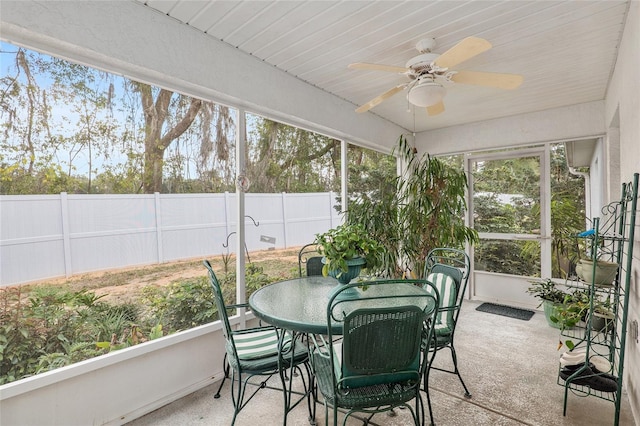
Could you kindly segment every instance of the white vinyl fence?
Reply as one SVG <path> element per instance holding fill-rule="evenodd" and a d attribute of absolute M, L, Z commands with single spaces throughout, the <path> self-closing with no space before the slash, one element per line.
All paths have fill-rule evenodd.
<path fill-rule="evenodd" d="M 235 193 L 210 194 L 88 195 L 61 195 L 0 196 L 0 286 L 4 286 L 95 271 L 165 262 L 237 252 L 235 236 L 237 203 Z M 245 221 L 246 243 L 248 251 L 300 246 L 312 241 L 315 235 L 339 224 L 342 218 L 334 208 L 337 193 L 279 194 L 245 194 Z"/>

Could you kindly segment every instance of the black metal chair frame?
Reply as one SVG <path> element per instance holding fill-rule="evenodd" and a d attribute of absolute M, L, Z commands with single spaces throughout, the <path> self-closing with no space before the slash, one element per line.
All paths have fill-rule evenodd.
<path fill-rule="evenodd" d="M 224 302 L 222 291 L 216 276 L 209 262 L 205 259 L 203 262 L 208 271 L 220 319 L 223 325 L 223 332 L 226 342 L 226 352 L 224 360 L 224 377 L 214 397 L 219 399 L 219 393 L 227 377 L 231 374 L 231 391 L 234 413 L 231 425 L 235 424 L 238 414 L 261 389 L 270 389 L 282 391 L 284 399 L 284 416 L 283 425 L 286 425 L 288 413 L 306 398 L 308 406 L 310 423 L 315 425 L 315 403 L 312 406 L 313 386 L 307 348 L 285 331 L 271 326 L 263 326 L 242 330 L 233 330 L 230 324 L 227 312 L 231 308 L 247 307 L 246 303 L 227 306 Z M 263 331 L 274 331 L 278 337 L 277 351 L 249 360 L 243 359 L 239 356 L 235 341 L 235 337 Z M 303 392 L 292 390 L 293 376 L 302 378 Z M 275 375 L 279 375 L 281 387 L 274 387 L 267 384 L 268 380 Z M 265 377 L 258 384 L 249 380 L 256 376 Z M 246 387 L 253 384 L 256 388 L 247 396 Z M 309 381 L 305 380 L 301 367 L 305 368 Z M 300 396 L 294 402 L 293 395 Z"/>
<path fill-rule="evenodd" d="M 437 294 L 368 297 L 365 290 L 355 299 L 350 295 L 342 296 L 357 286 L 411 284 L 425 286 L 426 280 L 379 280 L 362 283 L 351 283 L 332 294 L 327 307 L 327 321 L 343 323 L 342 347 L 344 355 L 341 363 L 337 362 L 334 347 L 334 335 L 330 328 L 327 336 L 312 335 L 311 362 L 325 407 L 325 425 L 329 420 L 328 408 L 333 407 L 333 425 L 337 424 L 337 410 L 345 412 L 344 426 L 351 414 L 358 412 L 370 415 L 363 423 L 367 424 L 376 413 L 392 412 L 395 407 L 404 407 L 409 409 L 416 425 L 424 424 L 424 405 L 420 396 L 421 384 L 429 362 L 428 355 L 423 349 L 433 337 L 433 323 L 437 314 L 438 298 Z M 348 308 L 348 304 L 354 300 L 361 304 L 368 300 L 377 301 L 391 299 L 408 301 L 400 306 L 386 306 Z M 380 332 L 376 320 L 384 327 L 389 327 L 389 322 L 406 320 L 413 315 L 419 315 L 411 320 L 412 325 L 397 332 Z M 419 366 L 406 367 L 407 358 L 400 356 L 407 347 L 402 345 L 412 345 Z M 352 376 L 337 378 L 334 372 L 338 364 L 354 371 Z M 385 351 L 367 351 L 365 347 L 385 347 Z M 389 371 L 387 363 L 406 366 Z M 415 401 L 415 411 L 409 403 Z M 357 360 L 353 365 L 351 360 Z"/>
<path fill-rule="evenodd" d="M 299 251 L 298 255 L 299 277 L 308 276 L 317 276 L 322 275 L 322 256 L 318 252 L 315 243 L 305 244 Z M 304 271 L 307 275 L 303 275 L 303 264 L 304 266 Z"/>
<path fill-rule="evenodd" d="M 424 275 L 425 279 L 432 273 L 442 273 L 453 278 L 456 286 L 455 305 L 443 308 L 439 307 L 439 314 L 445 311 L 452 312 L 451 332 L 443 338 L 435 333 L 432 343 L 428 349 L 433 354 L 424 375 L 424 389 L 426 393 L 431 417 L 431 425 L 435 425 L 432 413 L 428 389 L 429 374 L 431 370 L 441 371 L 457 375 L 464 389 L 464 398 L 471 398 L 472 396 L 460 374 L 454 340 L 456 327 L 462 303 L 464 299 L 470 272 L 470 260 L 467 254 L 463 251 L 451 248 L 435 248 L 427 255 Z M 453 370 L 435 367 L 431 366 L 437 353 L 444 348 L 449 348 L 453 364 Z M 433 283 L 429 283 L 434 291 L 438 291 Z"/>

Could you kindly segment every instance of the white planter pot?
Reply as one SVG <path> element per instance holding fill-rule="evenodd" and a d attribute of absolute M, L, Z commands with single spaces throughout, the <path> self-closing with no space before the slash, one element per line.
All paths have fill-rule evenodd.
<path fill-rule="evenodd" d="M 593 261 L 588 259 L 581 259 L 576 266 L 576 272 L 579 278 L 588 283 L 593 283 L 598 286 L 604 286 L 602 287 L 612 286 L 613 281 L 615 278 L 619 267 L 618 263 L 609 262 L 600 260 L 596 261 L 595 272 L 595 276 L 594 278 Z"/>

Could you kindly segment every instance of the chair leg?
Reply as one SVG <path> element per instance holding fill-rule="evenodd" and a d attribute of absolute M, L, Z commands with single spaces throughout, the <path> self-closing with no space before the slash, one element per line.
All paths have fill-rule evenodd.
<path fill-rule="evenodd" d="M 435 423 L 433 415 L 433 411 L 431 402 L 430 397 L 428 385 L 429 376 L 429 372 L 431 364 L 432 361 L 433 363 L 433 357 L 429 365 L 429 367 L 425 372 L 424 379 L 424 392 L 426 393 L 427 399 L 427 406 L 429 411 L 430 423 L 431 426 L 435 426 Z M 423 419 L 422 421 L 424 425 L 424 412 L 423 414 Z"/>
<path fill-rule="evenodd" d="M 324 401 L 325 415 L 325 426 L 329 426 L 329 415 L 328 406 L 326 401 Z M 334 420 L 334 424 L 335 426 L 335 422 Z"/>
<path fill-rule="evenodd" d="M 220 393 L 225 381 L 229 376 L 230 370 L 230 366 L 227 362 L 227 354 L 225 353 L 223 361 L 223 368 L 224 374 L 223 379 L 215 395 L 214 396 L 215 400 L 220 398 Z"/>
<path fill-rule="evenodd" d="M 234 413 L 231 424 L 232 426 L 235 424 L 236 418 L 242 408 L 242 402 L 244 390 L 242 383 L 242 375 L 238 372 L 238 391 L 236 396 L 235 391 L 235 379 L 236 371 L 234 370 L 231 377 L 231 390 L 232 400 L 234 408 Z"/>
<path fill-rule="evenodd" d="M 424 426 L 425 422 L 425 419 L 424 404 L 420 395 L 418 391 L 418 395 L 416 399 L 415 416 L 414 418 L 415 420 L 416 425 L 420 425 Z"/>
<path fill-rule="evenodd" d="M 309 421 L 312 426 L 316 426 L 316 410 L 317 388 L 314 376 L 308 363 L 304 364 L 307 375 L 309 379 L 309 388 L 304 390 L 307 392 L 307 399 L 309 414 Z"/>
<path fill-rule="evenodd" d="M 460 374 L 457 363 L 457 357 L 455 349 L 453 345 L 451 345 L 450 348 L 451 351 L 455 374 L 457 375 L 463 387 L 465 392 L 464 396 L 469 399 L 473 396 L 472 395 L 469 391 Z"/>
<path fill-rule="evenodd" d="M 427 397 L 427 406 L 429 411 L 430 423 L 431 426 L 435 426 L 435 422 L 434 419 L 432 406 L 430 398 L 429 389 L 429 376 L 435 357 L 437 353 L 437 349 L 434 349 L 433 354 L 432 354 L 424 373 L 423 382 L 424 391 Z M 429 356 L 429 351 L 427 351 L 425 356 Z M 424 422 L 424 412 L 423 414 L 423 424 Z"/>

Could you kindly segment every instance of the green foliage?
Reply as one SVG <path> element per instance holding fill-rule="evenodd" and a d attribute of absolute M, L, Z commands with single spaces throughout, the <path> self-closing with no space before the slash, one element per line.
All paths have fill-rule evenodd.
<path fill-rule="evenodd" d="M 466 210 L 465 193 L 467 185 L 466 176 L 463 171 L 435 158 L 425 155 L 419 158 L 402 135 L 399 140 L 397 149 L 408 170 L 406 174 L 395 178 L 392 185 L 384 186 L 375 194 L 363 193 L 348 206 L 347 223 L 361 223 L 368 233 L 384 246 L 385 255 L 381 259 L 377 273 L 396 278 L 404 267 L 401 262 L 408 261 L 416 276 L 421 276 L 424 268 L 424 260 L 430 250 L 436 247 L 447 247 L 462 248 L 466 242 L 473 243 L 479 241 L 476 231 L 464 225 L 464 215 Z"/>
<path fill-rule="evenodd" d="M 266 119 L 250 116 L 249 120 L 255 123 L 255 127 L 247 139 L 247 150 L 246 173 L 251 183 L 252 192 L 272 193 L 285 192 L 322 192 L 330 190 L 338 191 L 340 186 L 339 177 L 340 141 L 315 133 L 281 123 Z"/>
<path fill-rule="evenodd" d="M 376 152 L 365 148 L 349 145 L 347 153 L 348 157 L 348 172 L 349 176 L 347 192 L 351 195 L 350 202 L 356 201 L 363 196 L 369 199 L 379 199 L 383 198 L 385 193 L 394 192 L 397 179 L 397 160 L 395 156 Z"/>
<path fill-rule="evenodd" d="M 28 308 L 23 302 L 20 288 L 2 288 L 0 292 L 0 303 L 2 303 L 0 314 L 0 385 L 16 380 L 29 375 L 35 370 L 38 362 L 38 354 L 36 349 L 40 344 L 37 333 L 38 329 L 38 322 L 28 316 Z"/>
<path fill-rule="evenodd" d="M 554 194 L 551 201 L 552 250 L 552 276 L 566 278 L 574 267 L 580 256 L 580 248 L 576 235 L 583 230 L 585 223 L 584 216 L 581 212 L 580 207 L 575 201 L 568 197 L 560 194 Z"/>
<path fill-rule="evenodd" d="M 145 287 L 143 293 L 150 306 L 150 311 L 153 317 L 157 318 L 165 330 L 179 331 L 210 322 L 218 318 L 211 288 L 207 278 L 203 276 L 170 284 L 164 287 Z"/>
<path fill-rule="evenodd" d="M 347 261 L 355 257 L 361 257 L 365 259 L 367 268 L 375 269 L 380 263 L 380 259 L 384 252 L 384 247 L 369 234 L 363 225 L 359 224 L 345 224 L 329 230 L 324 233 L 317 234 L 315 241 L 318 247 L 318 252 L 325 257 L 325 263 L 323 266 L 323 275 L 327 276 L 328 272 L 332 270 L 341 270 L 343 273 L 348 271 Z"/>
<path fill-rule="evenodd" d="M 72 343 L 66 342 L 62 344 L 63 352 L 43 353 L 38 359 L 38 363 L 34 373 L 37 374 L 52 370 L 103 354 L 105 352 L 94 342 L 82 342 Z"/>
<path fill-rule="evenodd" d="M 489 239 L 483 239 L 474 247 L 475 261 L 474 266 L 478 270 L 501 273 L 508 273 L 523 276 L 540 276 L 540 246 L 538 242 Z"/>
<path fill-rule="evenodd" d="M 359 199 L 350 202 L 347 218 L 347 223 L 356 223 L 364 227 L 368 234 L 384 248 L 380 256 L 380 267 L 369 269 L 374 273 L 392 278 L 401 276 L 403 272 L 402 260 L 403 250 L 403 228 L 400 223 L 399 211 L 394 185 L 391 189 L 387 188 L 381 190 L 376 197 L 363 193 Z M 397 182 L 398 178 L 396 176 L 392 181 Z"/>
<path fill-rule="evenodd" d="M 162 328 L 158 325 L 149 329 L 136 325 L 140 318 L 140 308 L 133 303 L 115 305 L 100 301 L 103 297 L 87 290 L 73 291 L 63 286 L 42 285 L 33 287 L 26 296 L 19 287 L 0 288 L 0 384 L 6 383 L 106 353 L 111 350 L 133 345 L 162 335 Z"/>
<path fill-rule="evenodd" d="M 539 307 L 541 306 L 543 301 L 548 301 L 557 304 L 563 303 L 568 293 L 558 287 L 558 285 L 551 279 L 548 278 L 539 280 L 531 281 L 531 285 L 526 292 L 541 300 Z"/>
<path fill-rule="evenodd" d="M 540 188 L 536 183 L 539 178 L 539 165 L 537 159 L 523 158 L 478 162 L 474 175 L 474 225 L 479 232 L 493 232 L 515 234 L 539 234 L 540 218 Z M 573 272 L 578 250 L 574 236 L 584 229 L 584 183 L 581 177 L 570 174 L 566 162 L 563 144 L 552 144 L 551 149 L 551 211 L 552 278 L 564 278 Z M 522 243 L 502 240 L 487 240 L 475 247 L 475 269 L 495 272 L 510 273 L 526 276 L 539 276 L 541 248 L 540 241 L 527 241 Z M 498 194 L 514 194 L 510 204 L 499 203 Z"/>
<path fill-rule="evenodd" d="M 588 290 L 575 289 L 572 293 L 565 294 L 564 298 L 555 311 L 555 315 L 551 316 L 551 321 L 560 325 L 561 330 L 570 329 L 576 326 L 580 321 L 584 321 L 590 308 L 590 299 Z"/>

